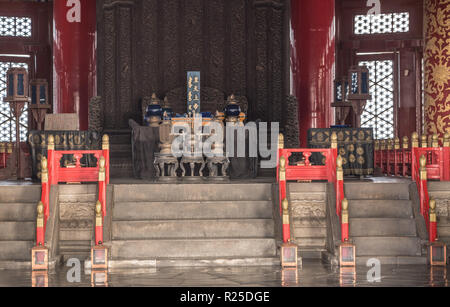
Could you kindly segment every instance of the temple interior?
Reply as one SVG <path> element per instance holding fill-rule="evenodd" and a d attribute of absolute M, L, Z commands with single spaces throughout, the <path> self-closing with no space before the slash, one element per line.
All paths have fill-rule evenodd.
<path fill-rule="evenodd" d="M 0 287 L 142 286 L 159 287 L 363 287 L 378 286 L 447 287 L 450 237 L 450 0 L 161 0 L 0 0 Z M 83 278 L 70 279 L 69 270 L 79 267 Z"/>

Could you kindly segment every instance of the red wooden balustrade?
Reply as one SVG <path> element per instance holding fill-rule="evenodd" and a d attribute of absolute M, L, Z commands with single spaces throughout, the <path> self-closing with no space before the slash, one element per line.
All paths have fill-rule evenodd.
<path fill-rule="evenodd" d="M 411 149 L 409 149 L 408 137 L 403 137 L 403 144 L 401 150 L 399 144 L 399 139 L 386 143 L 386 141 L 376 142 L 374 155 L 375 167 L 381 169 L 384 174 L 404 177 L 411 176 L 412 180 L 416 182 L 420 201 L 420 210 L 425 220 L 429 234 L 429 238 L 430 242 L 435 242 L 437 238 L 437 226 L 434 200 L 430 200 L 428 192 L 427 183 L 427 179 L 445 181 L 450 181 L 450 135 L 446 134 L 441 143 L 443 146 L 439 148 L 439 140 L 437 134 L 428 139 L 424 134 L 421 138 L 421 147 L 419 147 L 419 138 L 417 133 L 414 133 L 411 140 Z"/>
<path fill-rule="evenodd" d="M 8 144 L 4 143 L 0 143 L 0 169 L 2 168 L 6 168 L 7 166 L 7 161 L 12 152 L 12 146 L 14 146 L 10 143 Z"/>
<path fill-rule="evenodd" d="M 45 238 L 45 231 L 46 225 L 49 215 L 49 198 L 51 186 L 56 185 L 63 182 L 67 183 L 82 182 L 98 182 L 99 186 L 99 202 L 101 206 L 101 216 L 103 221 L 106 214 L 106 187 L 109 182 L 109 139 L 106 134 L 103 138 L 102 150 L 54 151 L 54 138 L 50 135 L 48 139 L 48 158 L 43 158 L 41 162 L 41 172 L 42 190 L 41 201 L 43 206 L 44 222 L 38 223 L 37 234 L 37 246 L 44 246 Z M 92 167 L 82 166 L 81 159 L 88 156 L 95 157 L 97 161 L 96 165 Z M 100 228 L 96 227 L 95 233 L 96 239 L 96 245 L 101 245 L 103 242 L 103 222 Z M 64 156 L 73 156 L 75 163 L 71 165 L 61 166 L 61 161 Z"/>
<path fill-rule="evenodd" d="M 277 169 L 277 180 L 279 187 L 279 204 L 280 214 L 283 218 L 283 242 L 287 243 L 291 240 L 290 231 L 286 186 L 288 181 L 300 181 L 325 180 L 335 185 L 336 191 L 336 206 L 337 214 L 341 217 L 341 203 L 344 198 L 343 183 L 343 173 L 337 177 L 337 169 L 339 170 L 338 164 L 337 139 L 335 133 L 332 138 L 333 142 L 332 148 L 328 149 L 284 149 L 283 136 L 280 134 Z M 289 164 L 289 158 L 296 153 L 301 153 L 304 159 L 295 165 Z M 322 165 L 317 165 L 311 162 L 310 158 L 315 153 L 320 154 L 324 157 Z M 342 171 L 342 160 L 340 160 L 340 166 Z"/>

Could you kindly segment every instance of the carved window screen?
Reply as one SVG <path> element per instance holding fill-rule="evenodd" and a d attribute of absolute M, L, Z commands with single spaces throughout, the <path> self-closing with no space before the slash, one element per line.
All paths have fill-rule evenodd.
<path fill-rule="evenodd" d="M 22 67 L 28 69 L 28 63 L 4 62 L 0 62 L 0 142 L 11 142 L 15 140 L 16 134 L 16 125 L 14 117 L 10 109 L 9 104 L 3 101 L 3 99 L 6 95 L 6 73 L 9 68 L 14 67 Z M 27 105 L 25 105 L 23 114 L 20 118 L 20 141 L 26 141 L 26 136 L 28 129 L 28 114 Z"/>
<path fill-rule="evenodd" d="M 389 139 L 394 138 L 394 106 L 395 102 L 394 93 L 395 86 L 394 81 L 394 60 L 375 60 L 371 61 L 363 61 L 359 62 L 359 65 L 368 67 L 370 76 L 369 80 L 370 86 L 370 94 L 372 95 L 372 99 L 368 101 L 364 112 L 361 117 L 361 127 L 366 128 L 374 128 L 374 139 Z"/>
<path fill-rule="evenodd" d="M 401 13 L 382 14 L 370 15 L 354 15 L 354 34 L 360 35 L 369 34 L 401 33 L 409 32 L 410 28 L 410 15 L 406 12 Z"/>
<path fill-rule="evenodd" d="M 28 37 L 32 37 L 32 19 L 28 17 L 12 17 L 0 16 L 0 36 Z"/>

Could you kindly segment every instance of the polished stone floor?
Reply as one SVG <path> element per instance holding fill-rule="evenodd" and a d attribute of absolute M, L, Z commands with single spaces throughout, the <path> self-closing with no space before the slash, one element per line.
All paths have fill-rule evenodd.
<path fill-rule="evenodd" d="M 342 270 L 338 268 L 333 268 L 318 261 L 305 261 L 301 269 L 282 272 L 280 267 L 249 267 L 241 268 L 237 267 L 219 268 L 160 268 L 130 271 L 120 271 L 107 274 L 109 287 L 158 287 L 162 286 L 169 287 L 280 287 L 284 286 L 295 287 L 425 287 L 448 287 L 448 277 L 447 268 L 439 267 L 432 268 L 425 266 L 382 266 L 381 271 L 381 282 L 368 281 L 368 268 L 362 266 L 356 267 L 356 278 L 351 269 Z M 80 282 L 69 282 L 67 278 L 68 268 L 63 267 L 56 272 L 48 275 L 48 287 L 91 287 L 91 272 L 80 272 Z M 32 273 L 28 271 L 0 271 L 0 287 L 32 287 Z M 68 274 L 73 277 L 76 275 Z"/>

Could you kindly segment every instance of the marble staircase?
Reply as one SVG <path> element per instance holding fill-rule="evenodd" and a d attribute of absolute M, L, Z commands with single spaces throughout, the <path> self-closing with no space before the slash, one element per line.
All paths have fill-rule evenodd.
<path fill-rule="evenodd" d="M 410 198 L 409 189 L 409 183 L 383 183 L 351 182 L 344 185 L 345 196 L 349 201 L 349 216 L 350 238 L 356 246 L 357 264 L 365 265 L 369 258 L 379 259 L 382 264 L 427 264 L 427 258 L 423 251 L 423 243 L 419 237 L 413 210 L 413 204 Z"/>
<path fill-rule="evenodd" d="M 31 267 L 31 249 L 34 245 L 36 240 L 36 210 L 38 202 L 40 198 L 40 185 L 20 185 L 11 186 L 0 186 L 0 269 L 11 269 L 23 267 Z"/>
<path fill-rule="evenodd" d="M 272 187 L 271 183 L 249 184 L 171 184 L 131 185 L 115 185 L 111 232 L 111 266 L 117 267 L 135 264 L 163 266 L 178 266 L 279 265 L 273 216 Z"/>

